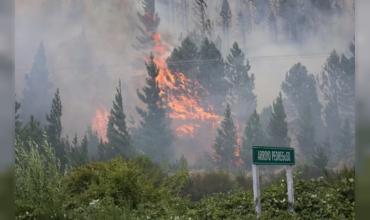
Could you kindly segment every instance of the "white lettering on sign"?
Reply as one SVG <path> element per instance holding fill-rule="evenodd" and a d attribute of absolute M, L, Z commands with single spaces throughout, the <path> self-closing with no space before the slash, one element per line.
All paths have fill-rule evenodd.
<path fill-rule="evenodd" d="M 258 160 L 270 161 L 271 159 L 271 152 L 269 151 L 258 151 Z"/>
<path fill-rule="evenodd" d="M 290 161 L 290 152 L 274 151 L 272 151 L 272 160 L 275 161 Z"/>

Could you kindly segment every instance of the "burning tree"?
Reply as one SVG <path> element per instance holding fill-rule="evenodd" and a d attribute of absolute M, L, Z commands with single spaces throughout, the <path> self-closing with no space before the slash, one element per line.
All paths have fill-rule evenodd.
<path fill-rule="evenodd" d="M 157 81 L 160 71 L 154 60 L 154 57 L 151 53 L 149 61 L 146 65 L 148 76 L 146 79 L 146 85 L 142 90 L 137 92 L 139 99 L 145 104 L 146 108 L 141 108 L 137 107 L 137 111 L 142 119 L 140 128 L 138 132 L 138 140 L 137 138 L 138 145 L 142 151 L 153 158 L 156 162 L 169 160 L 173 155 L 173 151 L 172 147 L 173 137 L 170 126 L 170 120 L 167 115 L 167 109 L 166 104 L 161 96 L 161 90 Z"/>
<path fill-rule="evenodd" d="M 207 4 L 205 0 L 194 0 L 194 4 L 195 22 L 196 26 L 198 30 L 200 30 L 201 37 L 203 38 L 207 36 L 211 36 L 212 26 L 210 19 L 208 18 L 207 11 Z"/>
<path fill-rule="evenodd" d="M 160 90 L 160 95 L 169 109 L 168 116 L 172 121 L 176 131 L 177 136 L 184 136 L 193 137 L 202 126 L 201 125 L 206 122 L 213 124 L 219 121 L 219 115 L 215 114 L 213 110 L 213 106 L 208 103 L 204 96 L 208 94 L 208 90 L 203 86 L 199 80 L 200 75 L 198 69 L 198 65 L 194 64 L 194 59 L 201 55 L 196 46 L 188 37 L 184 40 L 181 47 L 174 49 L 170 57 L 168 57 L 170 50 L 169 46 L 162 42 L 159 33 L 154 36 L 155 44 L 153 50 L 155 54 L 154 62 L 157 66 L 159 72 L 156 78 Z M 208 50 L 204 48 L 202 55 L 206 56 L 214 54 L 215 50 L 213 45 L 209 43 L 213 47 Z M 202 75 L 208 78 L 212 78 L 211 74 L 220 73 L 213 69 L 209 69 Z M 217 61 L 222 61 L 222 57 L 217 56 Z M 190 63 L 186 59 L 193 59 Z M 213 65 L 218 68 L 220 65 Z M 206 53 L 210 51 L 212 53 Z"/>
<path fill-rule="evenodd" d="M 138 13 L 138 16 L 141 23 L 138 27 L 141 33 L 141 35 L 137 37 L 139 43 L 134 46 L 141 49 L 148 49 L 152 47 L 153 45 L 153 34 L 156 33 L 160 20 L 160 19 L 155 11 L 155 0 L 143 0 L 142 2 L 144 13 L 142 14 Z"/>
<path fill-rule="evenodd" d="M 226 109 L 224 114 L 224 118 L 220 126 L 217 131 L 217 135 L 215 140 L 215 144 L 213 146 L 215 163 L 219 169 L 231 170 L 233 167 L 233 163 L 236 159 L 235 154 L 236 149 L 238 145 L 237 136 L 237 130 L 235 125 L 231 116 L 231 110 L 229 105 L 227 103 Z"/>
<path fill-rule="evenodd" d="M 167 60 L 168 67 L 172 72 L 176 73 L 180 72 L 184 74 L 187 78 L 195 79 L 199 73 L 198 69 L 194 63 L 195 62 L 190 62 L 188 61 L 193 61 L 199 59 L 198 47 L 197 46 L 190 37 L 186 37 L 181 43 L 181 45 L 173 50 Z"/>

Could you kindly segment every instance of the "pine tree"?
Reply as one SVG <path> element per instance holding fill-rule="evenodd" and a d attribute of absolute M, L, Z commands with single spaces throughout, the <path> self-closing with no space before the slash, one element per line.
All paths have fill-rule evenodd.
<path fill-rule="evenodd" d="M 232 48 L 231 47 L 230 53 L 227 57 L 226 70 L 226 77 L 231 86 L 228 93 L 228 102 L 231 103 L 234 110 L 243 124 L 252 113 L 256 106 L 256 97 L 253 91 L 254 89 L 254 75 L 249 73 L 250 68 L 249 61 L 245 59 L 245 56 L 235 41 Z"/>
<path fill-rule="evenodd" d="M 226 32 L 229 30 L 231 24 L 231 20 L 232 16 L 230 6 L 228 0 L 223 0 L 222 6 L 221 10 L 220 15 L 222 18 L 223 31 Z"/>
<path fill-rule="evenodd" d="M 134 46 L 137 48 L 144 49 L 148 49 L 152 47 L 153 43 L 153 34 L 156 32 L 159 25 L 160 19 L 155 9 L 155 0 L 142 0 L 143 11 L 144 10 L 143 14 L 138 13 L 138 16 L 141 23 L 142 24 L 138 27 L 141 33 L 141 35 L 137 37 L 138 42 L 139 43 Z"/>
<path fill-rule="evenodd" d="M 24 148 L 25 146 L 25 150 L 28 151 L 30 150 L 30 144 L 27 143 L 34 143 L 40 146 L 45 142 L 44 131 L 40 122 L 36 120 L 32 115 L 29 120 L 24 126 L 19 128 L 19 132 L 15 134 L 17 138 L 18 137 L 23 140 L 26 144 L 23 145 Z"/>
<path fill-rule="evenodd" d="M 22 117 L 23 121 L 27 121 L 32 114 L 36 120 L 43 124 L 45 123 L 45 116 L 50 103 L 52 99 L 51 86 L 49 79 L 49 72 L 47 66 L 47 62 L 43 43 L 41 43 L 35 56 L 34 59 L 31 71 L 26 75 L 25 82 L 25 87 L 23 91 L 23 98 L 21 102 L 22 106 Z"/>
<path fill-rule="evenodd" d="M 213 148 L 214 152 L 214 156 L 216 164 L 219 169 L 231 170 L 233 168 L 233 164 L 235 157 L 234 153 L 236 149 L 237 145 L 237 133 L 235 125 L 231 116 L 231 110 L 229 105 L 227 103 L 226 109 L 224 114 L 224 118 L 220 126 L 217 130 L 217 134 Z"/>
<path fill-rule="evenodd" d="M 80 160 L 80 155 L 78 143 L 78 138 L 77 134 L 75 134 L 72 140 L 72 144 L 70 147 L 69 144 L 65 144 L 65 146 L 69 146 L 67 149 L 68 164 L 73 167 L 77 167 L 77 166 L 81 165 Z"/>
<path fill-rule="evenodd" d="M 151 53 L 149 62 L 146 65 L 148 76 L 146 79 L 146 86 L 141 91 L 137 91 L 138 97 L 145 105 L 145 109 L 137 107 L 137 111 L 142 119 L 138 133 L 138 144 L 143 152 L 152 157 L 156 162 L 165 161 L 169 161 L 173 156 L 173 151 L 172 146 L 173 136 L 170 127 L 170 121 L 167 115 L 166 105 L 160 95 L 161 91 L 157 82 L 156 79 L 159 73 L 157 66 L 154 61 L 154 57 Z"/>
<path fill-rule="evenodd" d="M 97 155 L 98 153 L 97 159 L 101 161 L 106 160 L 110 158 L 109 155 L 109 151 L 108 153 L 109 148 L 103 143 L 103 139 L 102 141 L 100 138 L 99 143 L 97 146 Z"/>
<path fill-rule="evenodd" d="M 324 114 L 326 127 L 326 131 L 328 138 L 330 147 L 329 152 L 333 157 L 337 156 L 338 150 L 339 152 L 338 146 L 341 146 L 340 139 L 341 134 L 340 130 L 341 126 L 341 119 L 340 117 L 337 103 L 333 100 L 330 100 L 324 109 Z"/>
<path fill-rule="evenodd" d="M 260 122 L 263 130 L 266 136 L 266 139 L 270 139 L 268 137 L 268 131 L 269 123 L 271 118 L 272 112 L 272 107 L 270 106 L 266 106 L 268 107 L 263 108 L 259 116 L 260 116 Z"/>
<path fill-rule="evenodd" d="M 202 43 L 200 50 L 199 55 L 200 60 L 212 60 L 209 62 L 200 62 L 198 67 L 199 69 L 199 75 L 197 76 L 197 80 L 206 90 L 210 94 L 209 98 L 214 107 L 217 112 L 222 112 L 224 107 L 222 104 L 227 94 L 228 90 L 228 83 L 225 76 L 225 65 L 222 56 L 221 52 L 217 49 L 214 43 L 210 41 L 206 38 Z"/>
<path fill-rule="evenodd" d="M 212 25 L 210 19 L 208 18 L 207 11 L 207 4 L 205 0 L 194 0 L 194 6 L 195 20 L 195 24 L 198 30 L 201 30 L 201 37 L 202 39 L 208 36 L 208 38 L 211 34 L 212 30 Z"/>
<path fill-rule="evenodd" d="M 316 138 L 316 134 L 317 130 L 315 130 L 315 126 L 311 109 L 311 105 L 307 104 L 305 109 L 307 109 L 301 113 L 303 114 L 298 118 L 298 130 L 297 139 L 299 147 L 302 153 L 305 157 L 303 158 L 308 159 L 315 155 L 315 150 L 317 146 L 317 144 L 321 142 L 323 140 L 319 140 Z"/>
<path fill-rule="evenodd" d="M 328 164 L 329 160 L 328 156 L 325 150 L 325 148 L 321 147 L 319 147 L 315 149 L 315 152 L 313 156 L 313 162 L 314 166 L 316 166 L 320 171 L 324 171 L 326 168 Z"/>
<path fill-rule="evenodd" d="M 222 19 L 222 28 L 226 43 L 226 48 L 228 47 L 229 41 L 229 34 L 231 25 L 232 15 L 230 7 L 228 0 L 223 0 L 222 6 L 221 10 L 220 15 Z"/>
<path fill-rule="evenodd" d="M 282 90 L 294 107 L 298 118 L 303 116 L 303 115 L 306 110 L 307 105 L 309 105 L 311 109 L 312 116 L 316 116 L 313 119 L 315 124 L 317 125 L 316 129 L 317 129 L 319 133 L 322 125 L 321 118 L 321 104 L 320 104 L 316 88 L 316 82 L 313 74 L 308 74 L 306 67 L 300 63 L 296 63 L 298 64 L 293 65 L 290 69 L 286 74 L 285 80 L 281 86 Z"/>
<path fill-rule="evenodd" d="M 87 146 L 88 150 L 87 149 L 88 154 L 88 158 L 91 160 L 96 160 L 99 158 L 98 155 L 98 148 L 99 142 L 100 144 L 99 138 L 96 132 L 91 129 L 91 127 L 90 126 L 87 130 L 87 138 L 88 142 Z"/>
<path fill-rule="evenodd" d="M 131 157 L 134 153 L 126 123 L 126 116 L 124 112 L 123 105 L 122 93 L 121 88 L 121 81 L 119 81 L 119 85 L 116 89 L 115 99 L 114 99 L 113 103 L 108 120 L 107 132 L 108 144 L 113 151 L 112 153 L 113 155 L 118 154 L 122 155 L 126 157 Z"/>
<path fill-rule="evenodd" d="M 81 162 L 82 164 L 86 164 L 89 160 L 88 153 L 88 141 L 86 133 L 81 141 L 80 147 L 81 157 Z"/>
<path fill-rule="evenodd" d="M 350 120 L 346 119 L 342 124 L 341 128 L 340 139 L 341 148 L 339 151 L 339 155 L 345 155 L 337 159 L 341 160 L 345 160 L 343 161 L 349 165 L 353 165 L 354 161 L 355 143 L 355 131 L 352 127 L 351 129 Z"/>
<path fill-rule="evenodd" d="M 329 141 L 331 148 L 331 154 L 340 151 L 337 147 L 342 145 L 338 141 L 341 135 L 340 129 L 339 129 L 344 122 L 342 119 L 348 120 L 350 129 L 354 131 L 355 123 L 355 51 L 354 46 L 352 43 L 349 48 L 351 53 L 348 57 L 344 55 L 340 55 L 335 51 L 332 52 L 328 58 L 318 78 L 320 91 L 326 104 L 324 107 L 324 118 L 327 134 L 329 137 Z M 349 155 L 343 155 L 345 159 Z M 350 139 L 354 139 L 354 135 L 353 137 Z M 353 136 L 354 132 L 352 132 Z"/>
<path fill-rule="evenodd" d="M 173 50 L 167 61 L 168 66 L 172 73 L 176 74 L 176 73 L 180 72 L 184 74 L 189 78 L 191 79 L 195 79 L 195 78 L 198 74 L 198 70 L 197 65 L 194 65 L 194 63 L 188 61 L 194 61 L 199 59 L 199 54 L 197 46 L 192 40 L 190 37 L 186 37 L 181 43 L 181 46 Z"/>
<path fill-rule="evenodd" d="M 324 127 L 321 116 L 321 104 L 320 104 L 316 88 L 316 82 L 313 74 L 308 74 L 305 66 L 297 63 L 287 72 L 285 80 L 281 86 L 282 89 L 287 98 L 287 101 L 292 104 L 294 110 L 294 114 L 292 113 L 287 115 L 294 120 L 291 120 L 298 125 L 298 129 L 297 138 L 300 149 L 310 158 L 314 152 L 316 143 L 322 142 L 324 137 Z"/>
<path fill-rule="evenodd" d="M 251 116 L 250 116 L 244 131 L 244 135 L 242 140 L 242 144 L 241 155 L 244 162 L 245 166 L 249 168 L 251 163 L 252 157 L 251 158 L 252 147 L 258 145 L 256 146 L 261 146 L 265 144 L 266 144 L 266 138 L 260 122 L 260 118 L 256 110 L 255 110 Z"/>
<path fill-rule="evenodd" d="M 181 155 L 181 157 L 179 161 L 179 166 L 180 170 L 184 171 L 188 171 L 188 164 L 187 160 L 184 155 Z"/>
<path fill-rule="evenodd" d="M 300 26 L 296 23 L 300 22 L 298 21 L 302 22 L 301 26 L 303 26 L 303 20 L 299 20 L 301 19 L 298 8 L 299 8 L 299 2 L 297 1 L 283 0 L 279 0 L 278 14 L 282 21 L 283 31 L 283 32 L 287 39 L 295 42 L 299 41 L 301 36 L 304 36 L 297 30 Z"/>
<path fill-rule="evenodd" d="M 184 172 L 188 172 L 188 162 L 184 155 L 182 154 L 179 160 L 175 160 L 177 161 L 173 164 L 173 168 L 172 169 L 177 171 Z"/>
<path fill-rule="evenodd" d="M 274 102 L 272 108 L 272 113 L 268 128 L 270 139 L 270 145 L 277 146 L 289 146 L 290 142 L 290 138 L 288 136 L 288 125 L 286 119 L 286 114 L 284 109 L 282 96 L 281 92 L 279 92 L 279 96 L 277 98 Z"/>
<path fill-rule="evenodd" d="M 78 148 L 78 137 L 76 132 L 72 140 L 72 147 L 77 148 Z"/>
<path fill-rule="evenodd" d="M 50 112 L 46 117 L 47 122 L 46 131 L 49 143 L 54 149 L 54 151 L 61 164 L 61 169 L 64 170 L 67 164 L 66 151 L 65 147 L 61 141 L 62 129 L 61 116 L 62 118 L 62 105 L 58 88 L 55 93 L 53 98 Z"/>
<path fill-rule="evenodd" d="M 85 134 L 79 145 L 79 143 L 77 134 L 76 133 L 74 137 L 72 140 L 72 144 L 69 149 L 68 152 L 69 164 L 73 167 L 81 166 L 82 165 L 87 163 L 88 161 L 88 157 L 87 144 L 88 142 L 87 137 Z M 64 145 L 68 146 L 68 142 Z"/>

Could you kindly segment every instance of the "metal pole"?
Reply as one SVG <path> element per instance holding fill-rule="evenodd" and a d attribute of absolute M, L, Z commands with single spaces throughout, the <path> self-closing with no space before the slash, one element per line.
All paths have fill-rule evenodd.
<path fill-rule="evenodd" d="M 253 184 L 253 190 L 254 200 L 255 208 L 257 215 L 257 217 L 259 217 L 261 213 L 261 206 L 260 189 L 259 174 L 257 165 L 253 164 L 252 166 Z"/>
<path fill-rule="evenodd" d="M 287 166 L 286 169 L 287 186 L 288 202 L 288 208 L 289 212 L 294 212 L 294 194 L 293 179 L 292 166 Z"/>

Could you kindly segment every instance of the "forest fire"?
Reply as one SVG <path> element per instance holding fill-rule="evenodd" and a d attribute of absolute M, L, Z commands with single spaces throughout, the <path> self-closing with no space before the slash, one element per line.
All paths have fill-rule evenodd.
<path fill-rule="evenodd" d="M 190 80 L 181 72 L 172 73 L 167 66 L 166 59 L 170 53 L 170 47 L 164 43 L 162 41 L 159 33 L 154 33 L 152 37 L 154 44 L 153 50 L 154 56 L 154 61 L 159 69 L 159 74 L 157 78 L 157 81 L 161 90 L 161 95 L 165 100 L 170 110 L 169 117 L 174 120 L 177 126 L 175 129 L 177 135 L 181 137 L 186 136 L 193 137 L 199 127 L 201 122 L 210 122 L 213 124 L 217 123 L 221 118 L 220 116 L 214 113 L 212 107 L 208 105 L 205 109 L 200 103 L 200 96 L 196 91 L 200 91 L 201 86 L 198 82 Z"/>
<path fill-rule="evenodd" d="M 91 127 L 93 131 L 97 133 L 98 137 L 102 140 L 103 143 L 105 143 L 108 141 L 107 138 L 107 126 L 109 114 L 109 112 L 103 108 L 99 107 L 101 108 L 97 108 L 95 114 L 94 118 L 92 120 Z"/>

